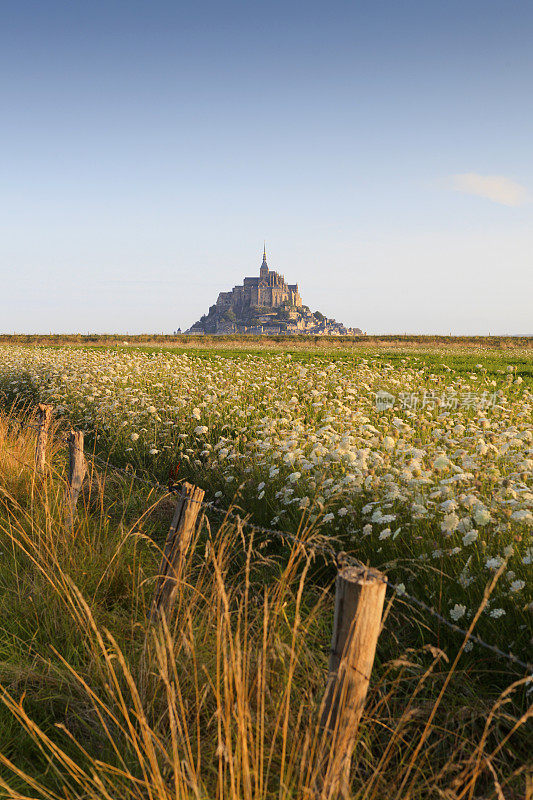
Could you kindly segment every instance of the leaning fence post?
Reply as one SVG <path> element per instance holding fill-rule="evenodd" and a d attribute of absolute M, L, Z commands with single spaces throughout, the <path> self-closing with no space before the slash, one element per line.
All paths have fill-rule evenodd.
<path fill-rule="evenodd" d="M 35 456 L 35 465 L 38 472 L 43 473 L 46 466 L 46 449 L 49 429 L 52 417 L 53 406 L 40 403 L 37 407 L 39 423 Z"/>
<path fill-rule="evenodd" d="M 336 582 L 335 611 L 329 665 L 329 677 L 321 719 L 322 735 L 322 756 L 320 760 L 321 781 L 319 797 L 323 800 L 330 800 L 348 797 L 351 759 L 369 684 L 381 622 L 387 579 L 382 573 L 363 566 L 345 566 L 339 571 Z"/>
<path fill-rule="evenodd" d="M 158 574 L 152 607 L 152 618 L 156 617 L 163 609 L 168 615 L 173 603 L 176 584 L 183 566 L 183 562 L 196 526 L 197 517 L 201 507 L 205 492 L 202 489 L 184 481 L 169 530 Z"/>
<path fill-rule="evenodd" d="M 71 431 L 68 438 L 69 450 L 68 479 L 68 505 L 69 509 L 67 519 L 67 524 L 72 527 L 77 503 L 86 471 L 86 464 L 84 454 L 84 436 L 82 431 Z"/>

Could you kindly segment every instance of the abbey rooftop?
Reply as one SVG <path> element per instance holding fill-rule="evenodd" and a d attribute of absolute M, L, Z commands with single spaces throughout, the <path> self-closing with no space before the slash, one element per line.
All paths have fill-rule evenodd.
<path fill-rule="evenodd" d="M 268 267 L 265 247 L 258 277 L 245 277 L 242 285 L 234 286 L 231 291 L 219 293 L 216 304 L 210 307 L 208 314 L 203 316 L 186 333 L 227 334 L 236 333 L 259 334 L 359 335 L 363 332 L 358 328 L 348 328 L 332 319 L 327 318 L 319 312 L 312 312 L 302 302 L 297 284 L 288 284 L 285 280 L 284 276 Z"/>

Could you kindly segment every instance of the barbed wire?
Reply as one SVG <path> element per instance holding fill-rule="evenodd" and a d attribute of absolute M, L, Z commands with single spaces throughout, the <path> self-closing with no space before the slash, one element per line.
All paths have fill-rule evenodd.
<path fill-rule="evenodd" d="M 415 596 L 407 592 L 402 584 L 395 584 L 387 578 L 382 578 L 377 574 L 378 579 L 383 580 L 387 587 L 395 591 L 398 597 L 417 606 L 437 619 L 449 629 L 458 634 L 466 636 L 473 642 L 501 657 L 533 673 L 533 664 L 521 660 L 512 653 L 507 653 L 496 646 L 486 642 L 478 636 L 471 633 L 445 618 L 442 614 Z M 246 519 L 242 519 L 238 513 L 218 506 L 215 501 L 200 501 L 188 498 L 186 502 L 197 503 L 202 507 L 208 509 L 225 517 L 233 517 L 238 524 L 251 529 L 261 534 L 278 538 L 306 547 L 305 543 L 296 535 L 289 532 L 265 527 Z M 368 568 L 364 563 L 344 551 L 336 551 L 333 547 L 316 542 L 307 546 L 310 551 L 322 553 L 331 559 L 339 566 L 349 565 L 361 568 Z M 92 457 L 109 467 L 114 471 L 122 472 L 125 476 L 154 488 L 169 492 L 169 487 L 160 484 L 141 477 L 122 468 L 116 466 L 97 456 Z"/>
<path fill-rule="evenodd" d="M 288 541 L 308 549 L 311 553 L 319 552 L 333 560 L 337 566 L 353 566 L 363 569 L 369 569 L 367 565 L 344 551 L 337 551 L 331 546 L 318 542 L 307 545 L 296 535 L 286 531 L 264 527 L 246 519 L 242 519 L 235 511 L 218 506 L 216 500 L 206 501 L 187 498 L 188 503 L 197 503 L 202 507 L 227 517 L 235 518 L 236 523 L 253 530 L 258 533 Z M 395 584 L 386 577 L 373 572 L 374 576 L 385 583 L 388 588 L 395 591 L 397 597 L 418 607 L 435 618 L 453 632 L 467 638 L 486 650 L 523 668 L 533 676 L 533 663 L 524 662 L 512 653 L 507 653 L 496 646 L 486 642 L 476 635 L 450 621 L 435 609 L 415 596 L 407 592 L 403 584 Z M 181 484 L 176 483 L 166 486 L 154 480 L 140 476 L 130 470 L 118 466 L 92 452 L 88 457 L 114 472 L 123 474 L 126 478 L 169 494 L 175 493 Z M 40 429 L 40 426 L 18 420 L 22 428 Z M 82 452 L 86 459 L 88 454 L 83 449 L 76 446 L 73 442 L 69 442 L 69 446 Z M 81 432 L 86 436 L 99 433 L 96 429 Z"/>
<path fill-rule="evenodd" d="M 533 664 L 521 661 L 518 657 L 511 653 L 507 653 L 496 646 L 490 644 L 445 618 L 442 614 L 418 598 L 407 592 L 403 584 L 395 584 L 386 577 L 380 575 L 374 571 L 373 576 L 385 583 L 388 588 L 394 590 L 399 598 L 410 602 L 422 609 L 436 618 L 453 632 L 466 636 L 474 642 L 500 656 L 507 659 L 533 673 Z M 344 551 L 336 551 L 330 547 L 317 542 L 308 546 L 311 551 L 318 551 L 334 559 L 338 566 L 354 566 L 360 569 L 369 569 L 368 565 Z M 239 520 L 242 525 L 248 526 L 259 532 L 287 539 L 296 544 L 305 545 L 297 536 L 288 532 L 282 532 L 272 529 L 267 529 L 245 520 Z M 214 507 L 216 511 L 230 514 L 233 512 Z"/>

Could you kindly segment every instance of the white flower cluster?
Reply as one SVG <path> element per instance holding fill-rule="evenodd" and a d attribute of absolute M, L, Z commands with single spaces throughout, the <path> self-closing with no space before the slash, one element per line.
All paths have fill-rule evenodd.
<path fill-rule="evenodd" d="M 533 524 L 533 455 L 532 396 L 526 385 L 502 375 L 498 386 L 482 368 L 473 375 L 458 374 L 450 367 L 435 373 L 413 356 L 396 365 L 354 357 L 328 361 L 321 358 L 301 360 L 287 355 L 242 356 L 178 354 L 167 351 L 103 350 L 0 347 L 0 387 L 8 397 L 47 400 L 86 430 L 97 426 L 103 447 L 107 441 L 133 463 L 162 471 L 180 461 L 184 472 L 211 491 L 229 497 L 244 484 L 242 505 L 281 528 L 295 526 L 303 511 L 323 525 L 323 532 L 350 538 L 351 549 L 382 554 L 383 560 L 410 557 L 429 564 L 447 559 L 449 616 L 455 621 L 470 613 L 464 594 L 483 586 L 488 574 L 509 558 L 516 576 L 501 591 L 503 608 L 490 611 L 493 620 L 505 614 L 506 602 L 524 606 Z M 432 405 L 417 409 L 376 407 L 376 394 L 421 391 L 459 395 L 474 389 L 494 392 L 498 403 L 485 409 L 461 406 L 452 412 Z"/>

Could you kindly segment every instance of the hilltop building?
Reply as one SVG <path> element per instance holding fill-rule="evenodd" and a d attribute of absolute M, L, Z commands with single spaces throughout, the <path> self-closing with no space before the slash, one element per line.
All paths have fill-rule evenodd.
<path fill-rule="evenodd" d="M 318 335 L 359 335 L 363 332 L 359 329 L 349 329 L 334 320 L 328 319 L 318 312 L 312 313 L 307 306 L 303 305 L 297 284 L 288 284 L 282 274 L 268 268 L 265 245 L 263 253 L 263 259 L 257 277 L 245 277 L 241 285 L 234 286 L 230 292 L 220 292 L 215 305 L 211 306 L 208 312 L 185 333 L 225 334 L 232 333 L 272 334 L 295 334 L 300 333 Z"/>
<path fill-rule="evenodd" d="M 297 284 L 287 285 L 284 276 L 275 271 L 269 270 L 266 257 L 266 245 L 263 252 L 263 260 L 260 268 L 259 277 L 245 277 L 242 285 L 235 286 L 230 292 L 221 292 L 216 303 L 216 308 L 223 311 L 229 308 L 234 310 L 249 308 L 278 308 L 286 304 L 292 307 L 298 307 L 302 306 Z"/>

